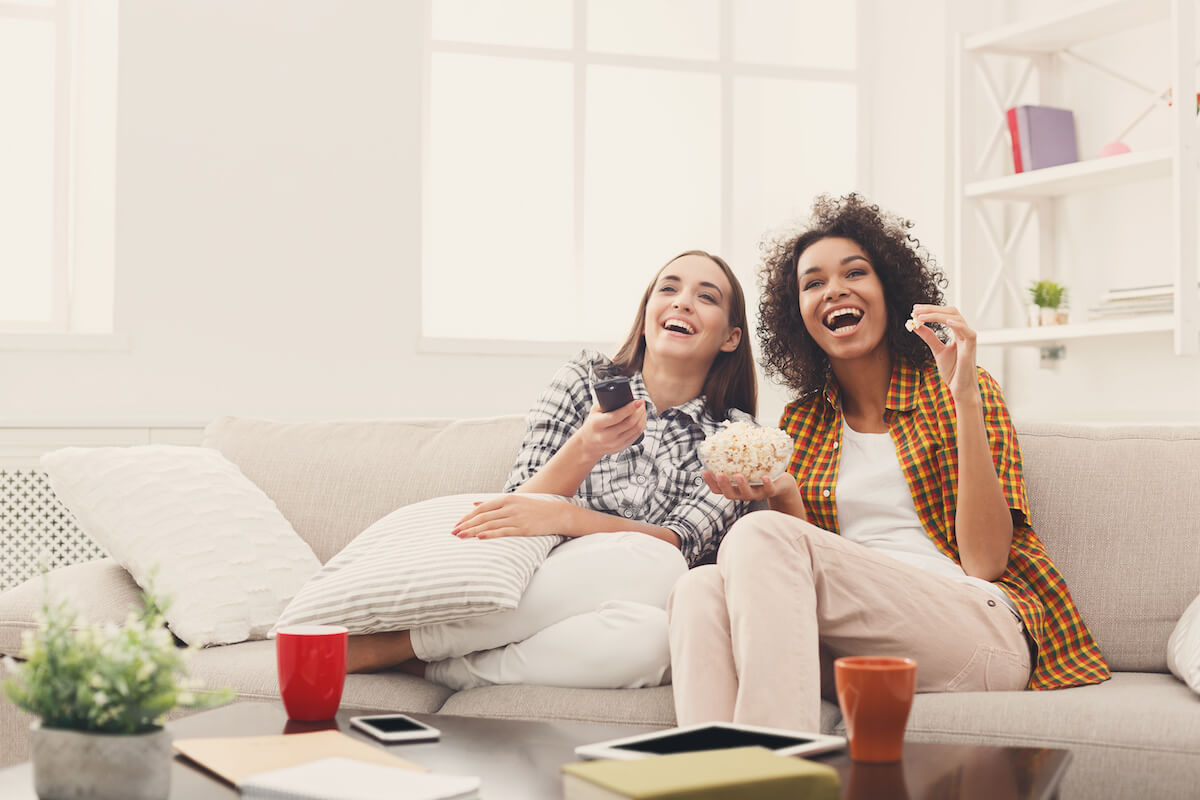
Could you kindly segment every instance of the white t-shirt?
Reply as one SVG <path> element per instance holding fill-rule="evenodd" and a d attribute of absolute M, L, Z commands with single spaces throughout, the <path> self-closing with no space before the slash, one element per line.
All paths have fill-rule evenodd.
<path fill-rule="evenodd" d="M 1016 614 L 1015 605 L 1001 588 L 987 581 L 967 575 L 960 565 L 940 551 L 924 530 L 898 459 L 893 441 L 888 433 L 859 433 L 843 422 L 841 456 L 837 482 L 837 521 L 842 537 L 878 551 L 909 565 L 981 588 L 1002 601 Z"/>

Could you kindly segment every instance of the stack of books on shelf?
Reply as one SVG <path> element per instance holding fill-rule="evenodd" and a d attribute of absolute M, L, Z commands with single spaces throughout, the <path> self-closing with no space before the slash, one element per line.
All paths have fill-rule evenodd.
<path fill-rule="evenodd" d="M 1109 319 L 1168 313 L 1173 312 L 1174 288 L 1170 283 L 1150 286 L 1125 288 L 1107 291 L 1101 295 L 1096 305 L 1088 309 L 1090 320 Z"/>

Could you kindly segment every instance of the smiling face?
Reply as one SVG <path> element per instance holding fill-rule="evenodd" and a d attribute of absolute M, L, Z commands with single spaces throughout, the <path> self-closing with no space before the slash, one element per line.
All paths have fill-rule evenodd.
<path fill-rule="evenodd" d="M 800 311 L 806 330 L 831 361 L 855 359 L 876 353 L 885 343 L 888 315 L 883 287 L 868 255 L 858 243 L 848 238 L 828 237 L 817 241 L 802 252 L 797 262 L 797 274 Z"/>
<path fill-rule="evenodd" d="M 688 254 L 675 259 L 662 269 L 650 291 L 645 306 L 644 332 L 647 359 L 681 359 L 693 362 L 705 372 L 720 352 L 732 352 L 739 346 L 742 330 L 729 324 L 729 312 L 732 293 L 731 286 L 722 269 L 708 257 Z"/>

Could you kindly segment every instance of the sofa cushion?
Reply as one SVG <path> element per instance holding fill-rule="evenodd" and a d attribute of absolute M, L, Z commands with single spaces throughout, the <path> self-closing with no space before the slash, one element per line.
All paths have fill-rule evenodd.
<path fill-rule="evenodd" d="M 1197 546 L 1196 520 L 1200 515 L 1200 481 L 1196 481 L 1196 465 L 1200 463 L 1200 427 L 1119 426 L 1107 427 L 1040 423 L 1018 425 L 1033 526 L 1065 578 L 1078 609 L 1113 670 L 1166 672 L 1167 639 L 1200 585 L 1200 550 Z"/>
<path fill-rule="evenodd" d="M 128 572 L 110 557 L 58 568 L 29 580 L 0 594 L 0 655 L 16 656 L 20 650 L 22 632 L 36 630 L 35 615 L 41 610 L 47 597 L 52 604 L 65 600 L 79 613 L 80 622 L 86 624 L 123 623 L 130 612 L 143 609 L 141 591 Z"/>
<path fill-rule="evenodd" d="M 323 564 L 369 525 L 397 508 L 437 496 L 462 493 L 500 491 L 515 460 L 524 432 L 524 416 L 512 416 L 458 421 L 445 419 L 288 423 L 220 416 L 206 427 L 204 444 L 222 452 L 275 502 L 300 536 L 309 543 Z"/>
<path fill-rule="evenodd" d="M 279 692 L 273 641 L 254 641 L 225 646 L 208 648 L 195 652 L 190 662 L 190 674 L 210 687 L 230 687 L 242 698 L 278 700 Z M 416 712 L 436 712 L 451 694 L 451 690 L 398 671 L 347 675 L 341 702 L 341 707 Z"/>
<path fill-rule="evenodd" d="M 671 686 L 636 689 L 581 689 L 520 685 L 504 685 L 483 687 L 461 691 L 452 695 L 442 707 L 441 713 L 470 716 L 516 719 L 561 719 L 574 721 L 668 727 L 676 724 Z"/>
<path fill-rule="evenodd" d="M 1186 753 L 1200 756 L 1200 701 L 1175 677 L 1159 673 L 1118 672 L 1107 682 L 1058 690 L 1042 691 L 917 694 L 908 721 L 908 733 L 975 740 L 992 740 L 1027 746 L 1045 745 L 1069 748 L 1081 742 L 1101 746 Z"/>
<path fill-rule="evenodd" d="M 131 574 L 136 582 L 168 602 L 164 613 L 171 632 L 190 645 L 229 643 L 264 637 L 288 602 L 321 565 L 310 547 L 298 536 L 271 500 L 218 451 L 197 446 L 146 445 L 129 447 L 64 448 L 44 454 L 40 461 L 58 498 L 72 511 L 82 529 Z"/>
<path fill-rule="evenodd" d="M 1050 691 L 920 694 L 915 698 L 905 737 L 910 740 L 1032 747 L 1044 746 L 1069 749 L 1073 758 L 1061 787 L 1061 797 L 1145 798 L 1196 797 L 1195 775 L 1200 774 L 1200 700 L 1172 676 L 1159 673 L 1117 672 L 1105 683 Z M 1019 791 L 999 785 L 996 792 L 1019 796 Z M 995 775 L 996 781 L 1012 781 L 1012 774 Z"/>
<path fill-rule="evenodd" d="M 507 537 L 497 539 L 459 538 L 451 534 L 456 524 L 480 502 L 497 496 L 488 492 L 434 498 L 401 508 L 379 520 L 350 543 L 309 580 L 283 612 L 275 629 L 290 625 L 328 624 L 345 626 L 352 635 L 402 630 L 516 608 L 533 574 L 553 546 L 563 540 L 561 536 Z M 562 502 L 548 495 L 535 495 L 548 503 Z"/>
<path fill-rule="evenodd" d="M 588 722 L 669 727 L 676 725 L 671 686 L 636 689 L 577 689 L 521 685 L 483 687 L 461 691 L 451 696 L 441 708 L 441 713 L 468 716 L 519 719 L 559 719 Z M 832 732 L 841 719 L 837 704 L 822 700 L 821 717 L 822 732 Z"/>

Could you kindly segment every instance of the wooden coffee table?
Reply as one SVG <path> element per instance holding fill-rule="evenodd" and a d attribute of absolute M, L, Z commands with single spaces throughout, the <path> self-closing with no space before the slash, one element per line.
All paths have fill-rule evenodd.
<path fill-rule="evenodd" d="M 648 728 L 575 722 L 507 720 L 430 714 L 412 714 L 442 731 L 440 742 L 382 745 L 350 728 L 349 717 L 378 712 L 341 710 L 333 723 L 289 723 L 280 702 L 240 702 L 177 720 L 168 725 L 176 738 L 264 735 L 312 731 L 335 727 L 354 737 L 375 744 L 434 771 L 480 776 L 483 800 L 558 800 L 562 797 L 560 765 L 575 760 L 574 746 L 644 732 Z M 845 799 L 953 800 L 972 797 L 988 800 L 1043 800 L 1056 797 L 1058 785 L 1070 759 L 1069 751 L 1059 749 L 914 743 L 905 744 L 904 761 L 891 765 L 854 764 L 844 752 L 817 759 L 838 769 Z M 234 788 L 178 756 L 172 772 L 171 800 L 192 800 L 239 797 Z M 9 800 L 34 799 L 31 764 L 23 764 L 0 771 L 0 796 Z"/>

